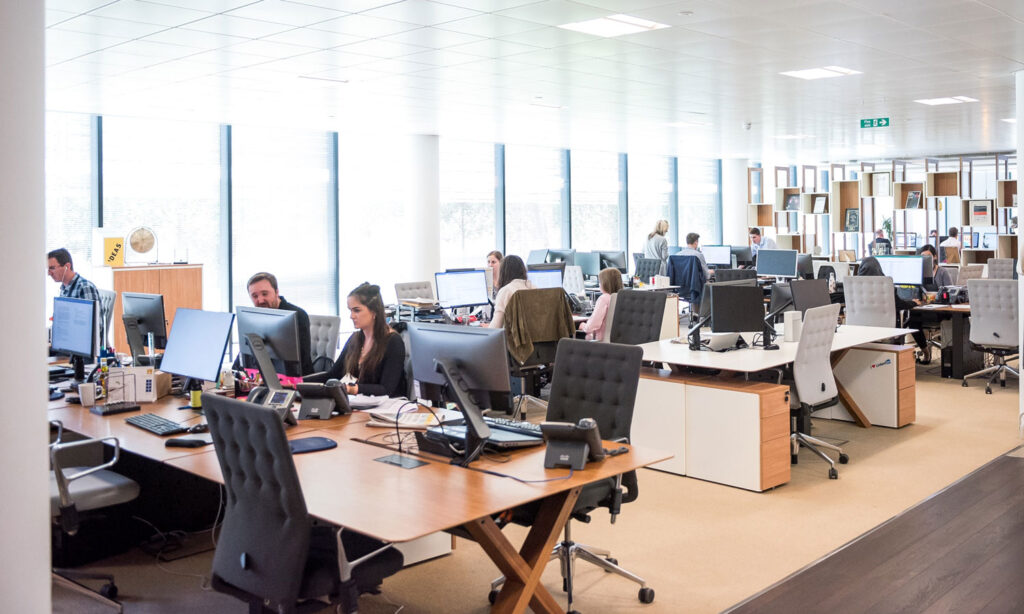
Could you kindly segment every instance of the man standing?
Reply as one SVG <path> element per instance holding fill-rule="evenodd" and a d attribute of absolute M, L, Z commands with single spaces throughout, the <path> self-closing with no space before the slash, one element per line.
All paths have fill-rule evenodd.
<path fill-rule="evenodd" d="M 278 284 L 275 276 L 266 272 L 258 272 L 247 281 L 247 289 L 252 303 L 255 307 L 293 311 L 297 313 L 301 372 L 295 375 L 306 375 L 313 372 L 311 349 L 310 321 L 307 313 L 301 308 L 288 302 L 278 291 Z M 256 368 L 255 362 L 251 360 L 252 364 L 242 364 L 248 368 Z M 250 363 L 246 359 L 243 363 Z"/>
<path fill-rule="evenodd" d="M 752 227 L 749 232 L 749 236 L 751 243 L 751 253 L 755 259 L 760 249 L 777 249 L 776 243 L 771 239 L 767 237 L 763 237 L 759 228 L 757 227 Z"/>
<path fill-rule="evenodd" d="M 50 251 L 47 255 L 47 273 L 55 281 L 61 283 L 60 297 L 63 297 L 100 301 L 99 293 L 95 285 L 74 272 L 72 258 L 68 250 L 64 248 L 60 248 Z"/>

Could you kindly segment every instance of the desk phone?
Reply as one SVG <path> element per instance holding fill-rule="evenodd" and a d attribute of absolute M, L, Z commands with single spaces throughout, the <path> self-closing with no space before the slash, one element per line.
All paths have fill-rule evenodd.
<path fill-rule="evenodd" d="M 270 389 L 265 386 L 259 386 L 251 391 L 247 398 L 248 402 L 272 408 L 276 410 L 286 424 L 294 425 L 298 423 L 290 410 L 296 398 L 296 391 L 288 389 Z"/>

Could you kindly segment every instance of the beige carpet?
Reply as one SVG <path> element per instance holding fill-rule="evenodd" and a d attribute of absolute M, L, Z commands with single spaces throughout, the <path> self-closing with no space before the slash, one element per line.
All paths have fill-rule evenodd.
<path fill-rule="evenodd" d="M 597 514 L 590 525 L 574 524 L 576 540 L 610 547 L 623 565 L 647 579 L 656 592 L 655 603 L 643 606 L 636 600 L 637 586 L 582 564 L 578 568 L 575 608 L 583 612 L 718 612 L 754 594 L 932 494 L 985 463 L 1017 446 L 1018 382 L 987 396 L 980 382 L 963 389 L 958 381 L 941 380 L 918 368 L 917 423 L 899 430 L 880 428 L 863 429 L 839 422 L 816 421 L 816 435 L 845 440 L 851 464 L 840 467 L 840 480 L 827 480 L 825 464 L 804 451 L 789 483 L 772 492 L 759 494 L 648 470 L 641 472 L 639 501 L 626 506 L 616 526 L 609 525 L 606 514 Z M 497 573 L 480 549 L 470 542 L 461 542 L 453 555 L 415 566 L 386 581 L 384 595 L 363 598 L 362 611 L 372 613 L 395 612 L 401 603 L 404 612 L 487 612 L 488 583 Z M 127 612 L 244 612 L 244 606 L 222 596 L 202 591 L 199 579 L 169 574 L 135 552 L 103 562 L 118 574 Z M 105 612 L 80 598 L 54 591 L 55 612 Z M 209 569 L 209 554 L 163 566 L 171 572 L 203 574 Z M 545 571 L 545 585 L 562 600 L 557 564 Z"/>

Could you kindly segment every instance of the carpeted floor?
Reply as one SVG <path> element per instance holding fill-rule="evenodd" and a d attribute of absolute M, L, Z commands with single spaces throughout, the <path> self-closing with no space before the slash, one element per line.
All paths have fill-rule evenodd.
<path fill-rule="evenodd" d="M 827 480 L 825 464 L 804 451 L 788 485 L 760 494 L 648 470 L 640 474 L 640 499 L 626 507 L 614 527 L 599 513 L 589 525 L 573 525 L 576 540 L 608 547 L 623 565 L 647 579 L 657 593 L 653 605 L 639 604 L 636 585 L 581 564 L 578 569 L 575 608 L 583 612 L 718 612 L 746 599 L 914 505 L 1017 445 L 1018 382 L 987 396 L 981 383 L 963 389 L 959 381 L 939 380 L 932 369 L 918 368 L 917 423 L 899 430 L 875 427 L 867 430 L 843 423 L 816 420 L 816 435 L 846 441 L 851 464 L 840 467 L 840 480 Z M 462 541 L 452 555 L 414 566 L 385 581 L 383 595 L 364 597 L 360 609 L 368 613 L 401 612 L 486 612 L 488 583 L 498 573 L 476 544 Z M 245 607 L 229 598 L 204 590 L 199 576 L 209 571 L 210 554 L 156 566 L 147 556 L 136 550 L 93 566 L 116 572 L 127 613 L 243 612 Z M 54 612 L 85 613 L 110 611 L 55 588 Z M 557 564 L 547 568 L 543 581 L 558 599 L 561 595 Z"/>

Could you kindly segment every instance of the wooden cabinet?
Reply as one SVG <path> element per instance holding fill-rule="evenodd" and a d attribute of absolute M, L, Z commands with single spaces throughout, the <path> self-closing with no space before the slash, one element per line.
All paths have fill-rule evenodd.
<path fill-rule="evenodd" d="M 202 264 L 190 264 L 174 265 L 160 265 L 113 267 L 113 288 L 117 295 L 113 311 L 114 345 L 118 351 L 127 352 L 128 346 L 122 319 L 123 310 L 121 296 L 123 291 L 161 294 L 164 298 L 164 307 L 169 331 L 173 321 L 175 310 L 180 307 L 198 309 L 202 309 Z"/>

